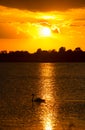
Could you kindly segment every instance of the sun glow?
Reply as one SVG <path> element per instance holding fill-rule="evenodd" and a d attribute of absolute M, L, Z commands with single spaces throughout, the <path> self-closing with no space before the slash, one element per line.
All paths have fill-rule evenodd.
<path fill-rule="evenodd" d="M 50 28 L 46 27 L 42 27 L 40 30 L 40 36 L 47 37 L 51 36 L 51 32 Z"/>
<path fill-rule="evenodd" d="M 43 19 L 47 19 L 45 20 L 50 19 L 55 19 L 57 17 L 53 15 L 44 15 L 43 17 L 42 15 Z"/>

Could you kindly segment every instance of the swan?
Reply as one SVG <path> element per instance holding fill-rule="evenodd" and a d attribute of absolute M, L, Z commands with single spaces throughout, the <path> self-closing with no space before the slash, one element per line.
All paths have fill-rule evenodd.
<path fill-rule="evenodd" d="M 32 102 L 42 103 L 46 102 L 44 101 L 46 100 L 39 98 L 34 99 L 34 96 L 36 95 L 32 94 Z"/>

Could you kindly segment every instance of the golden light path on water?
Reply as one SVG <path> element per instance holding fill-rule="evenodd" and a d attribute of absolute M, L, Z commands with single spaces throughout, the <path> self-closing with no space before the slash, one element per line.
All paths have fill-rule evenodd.
<path fill-rule="evenodd" d="M 53 130 L 53 125 L 55 124 L 55 120 L 54 113 L 55 115 L 54 106 L 55 102 L 54 95 L 55 91 L 54 93 L 54 88 L 53 84 L 54 86 L 54 80 L 56 80 L 52 78 L 55 73 L 53 64 L 49 63 L 45 64 L 43 64 L 42 66 L 42 63 L 40 69 L 41 67 L 41 73 L 40 77 L 42 77 L 40 81 L 42 83 L 41 92 L 40 90 L 41 94 L 41 98 L 42 96 L 45 100 L 46 98 L 46 104 L 44 108 L 43 107 L 44 111 L 42 115 L 39 115 L 43 117 L 41 117 L 43 121 L 43 130 Z M 42 78 L 45 77 L 45 79 Z"/>

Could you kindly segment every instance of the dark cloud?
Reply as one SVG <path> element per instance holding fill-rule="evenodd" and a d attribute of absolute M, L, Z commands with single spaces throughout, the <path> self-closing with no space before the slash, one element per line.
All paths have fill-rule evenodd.
<path fill-rule="evenodd" d="M 0 5 L 4 5 L 4 6 L 17 8 L 22 9 L 26 9 L 34 11 L 47 11 L 58 10 L 62 10 L 60 11 L 72 8 L 78 8 L 85 7 L 85 0 L 0 0 Z"/>
<path fill-rule="evenodd" d="M 59 30 L 57 29 L 52 30 L 53 33 L 59 33 Z"/>
<path fill-rule="evenodd" d="M 40 26 L 41 25 L 45 27 L 46 26 L 47 27 L 51 27 L 51 25 L 47 22 L 40 22 Z"/>

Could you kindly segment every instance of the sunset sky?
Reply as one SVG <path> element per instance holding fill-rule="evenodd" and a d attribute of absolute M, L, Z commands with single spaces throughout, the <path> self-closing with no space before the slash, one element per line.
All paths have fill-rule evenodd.
<path fill-rule="evenodd" d="M 85 0 L 0 0 L 0 51 L 3 50 L 11 51 L 22 50 L 26 50 L 30 52 L 35 52 L 39 47 L 43 50 L 50 50 L 55 49 L 57 50 L 62 46 L 66 47 L 66 49 L 70 49 L 74 50 L 76 47 L 80 47 L 83 50 L 85 50 Z"/>

